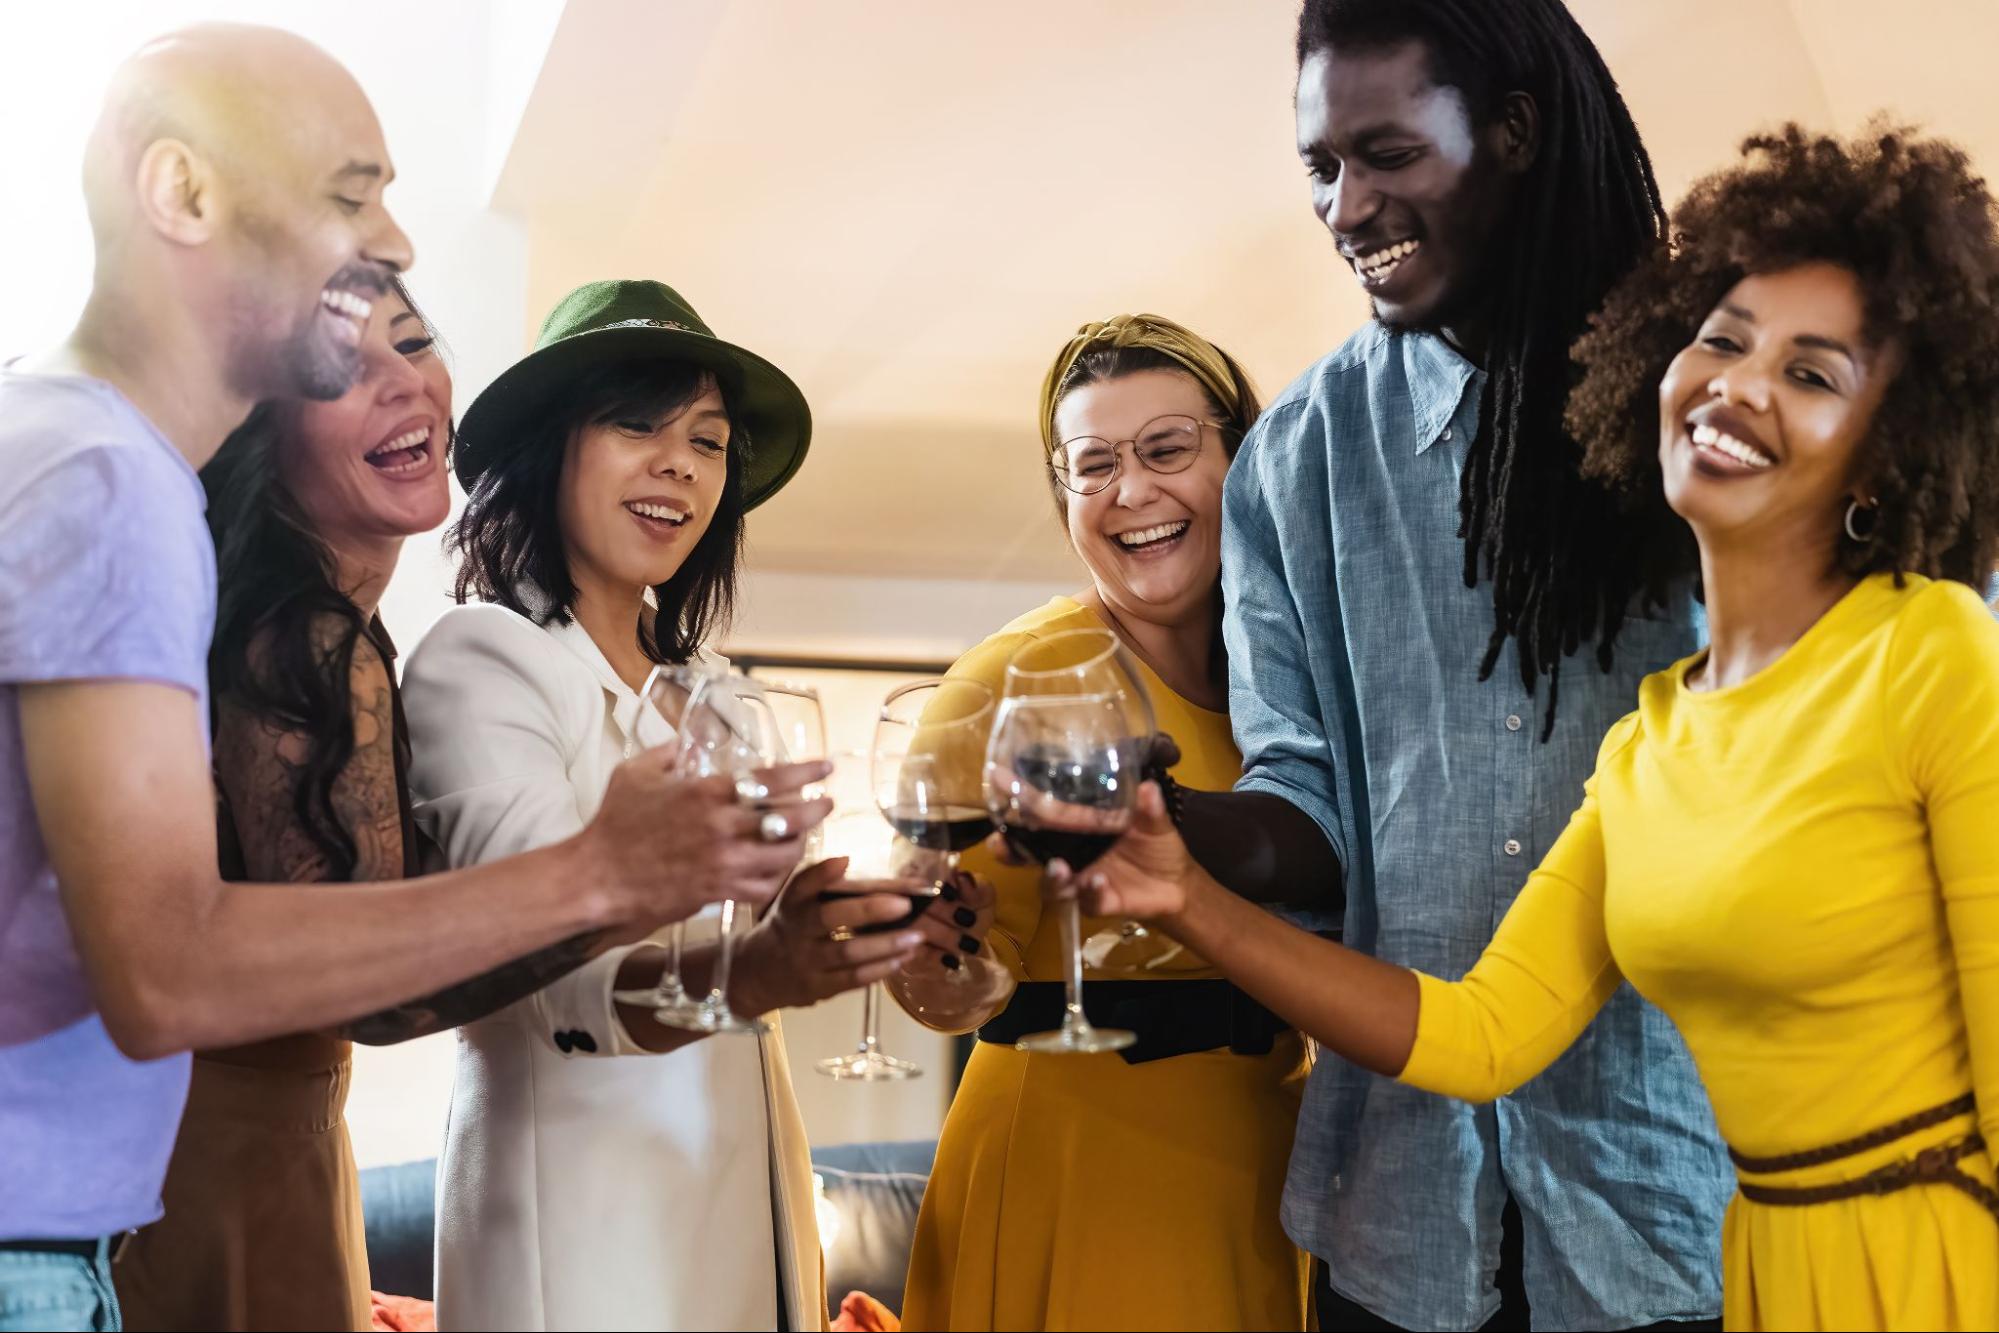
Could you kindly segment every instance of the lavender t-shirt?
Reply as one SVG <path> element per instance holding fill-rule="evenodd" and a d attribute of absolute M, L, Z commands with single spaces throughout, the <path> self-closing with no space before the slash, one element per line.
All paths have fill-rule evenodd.
<path fill-rule="evenodd" d="M 85 1239 L 136 1227 L 161 1216 L 160 1191 L 186 1094 L 190 1065 L 188 1055 L 135 1063 L 116 1050 L 97 1014 L 40 832 L 27 782 L 18 709 L 21 685 L 65 680 L 128 679 L 164 683 L 196 695 L 206 735 L 206 661 L 215 614 L 215 562 L 198 478 L 185 459 L 110 385 L 91 379 L 0 372 L 0 1239 Z"/>

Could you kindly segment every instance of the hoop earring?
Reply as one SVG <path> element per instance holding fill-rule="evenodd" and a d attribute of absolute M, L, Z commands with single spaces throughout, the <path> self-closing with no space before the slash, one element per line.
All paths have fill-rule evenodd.
<path fill-rule="evenodd" d="M 1878 533 L 1879 519 L 1878 507 L 1872 504 L 1863 506 L 1858 500 L 1851 500 L 1845 515 L 1844 528 L 1846 536 L 1858 545 L 1868 545 Z M 1870 516 L 1865 531 L 1858 530 L 1857 520 L 1862 513 Z"/>

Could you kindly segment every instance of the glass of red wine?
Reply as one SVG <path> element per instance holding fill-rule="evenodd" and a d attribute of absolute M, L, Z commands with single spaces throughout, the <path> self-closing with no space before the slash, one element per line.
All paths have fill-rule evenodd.
<path fill-rule="evenodd" d="M 876 805 L 898 836 L 897 846 L 915 852 L 931 882 L 909 892 L 911 911 L 895 920 L 869 928 L 872 932 L 899 930 L 914 924 L 941 894 L 959 853 L 979 843 L 993 828 L 982 797 L 983 749 L 993 710 L 992 690 L 979 681 L 934 677 L 892 690 L 878 717 L 871 753 L 870 776 Z M 879 983 L 864 995 L 864 1027 L 860 1046 L 853 1053 L 820 1061 L 816 1068 L 834 1078 L 870 1081 L 916 1077 L 921 1071 L 914 1063 L 887 1055 L 879 1050 Z M 964 977 L 962 969 L 949 974 L 956 982 Z M 916 869 L 915 865 L 896 865 L 898 872 Z M 837 887 L 823 896 L 842 893 Z"/>
<path fill-rule="evenodd" d="M 1012 848 L 1044 865 L 1059 858 L 1078 874 L 1110 849 L 1132 822 L 1153 724 L 1148 698 L 1113 634 L 1102 630 L 1070 630 L 1033 641 L 1020 648 L 1009 663 L 986 754 L 984 788 L 988 809 Z M 1060 1029 L 1022 1037 L 1016 1048 L 1040 1053 L 1093 1053 L 1121 1050 L 1136 1040 L 1132 1032 L 1092 1027 L 1082 1006 L 1082 947 L 1080 908 L 1073 897 L 1064 902 L 1065 1012 Z"/>
<path fill-rule="evenodd" d="M 984 798 L 983 762 L 995 710 L 994 691 L 980 680 L 958 677 L 938 677 L 915 682 L 892 691 L 885 701 L 877 724 L 871 768 L 876 804 L 902 840 L 924 854 L 940 892 L 957 867 L 960 854 L 982 842 L 995 828 Z M 975 955 L 961 959 L 961 968 L 946 974 L 957 985 L 971 982 L 971 972 L 988 959 Z"/>

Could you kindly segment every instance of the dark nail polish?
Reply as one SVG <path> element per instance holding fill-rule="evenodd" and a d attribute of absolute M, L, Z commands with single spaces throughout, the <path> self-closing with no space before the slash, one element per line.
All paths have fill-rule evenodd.
<path fill-rule="evenodd" d="M 942 959 L 943 966 L 948 970 L 956 971 L 961 967 L 961 961 L 957 956 L 950 954 L 945 954 Z"/>
<path fill-rule="evenodd" d="M 961 936 L 960 944 L 963 951 L 968 954 L 977 954 L 980 949 L 980 942 L 975 938 L 969 935 Z"/>
<path fill-rule="evenodd" d="M 959 900 L 960 893 L 956 885 L 949 881 L 940 881 L 941 896 L 945 901 L 954 902 Z"/>
<path fill-rule="evenodd" d="M 976 924 L 977 914 L 969 908 L 960 907 L 953 912 L 953 919 L 960 927 L 969 928 Z"/>

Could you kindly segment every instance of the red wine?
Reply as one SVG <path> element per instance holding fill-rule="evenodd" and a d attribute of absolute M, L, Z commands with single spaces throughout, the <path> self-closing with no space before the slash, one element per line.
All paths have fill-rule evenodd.
<path fill-rule="evenodd" d="M 1121 754 L 1050 746 L 1031 746 L 1013 757 L 1013 772 L 1029 787 L 1062 804 L 1076 807 L 1079 815 L 1112 815 L 1126 807 L 1119 797 L 1129 792 Z M 1005 833 L 1011 847 L 1043 864 L 1059 857 L 1080 872 L 1116 844 L 1124 820 L 1104 820 L 1121 825 L 1119 829 L 1099 831 L 1040 827 L 1026 821 L 1006 826 Z"/>
<path fill-rule="evenodd" d="M 1009 846 L 1043 864 L 1058 858 L 1066 861 L 1072 870 L 1082 871 L 1116 844 L 1120 835 L 1114 832 L 1085 832 L 1024 826 L 1008 826 L 1005 831 Z"/>
<path fill-rule="evenodd" d="M 899 834 L 917 847 L 926 850 L 960 853 L 976 845 L 993 831 L 994 825 L 989 813 L 975 805 L 948 805 L 927 809 L 910 806 L 896 806 L 885 811 L 888 820 Z"/>
<path fill-rule="evenodd" d="M 942 893 L 943 885 L 934 883 L 918 888 L 895 893 L 910 900 L 912 908 L 905 916 L 855 929 L 854 934 L 875 934 L 901 930 L 915 923 Z M 864 889 L 852 887 L 824 889 L 817 898 L 821 902 L 868 896 L 874 893 L 888 891 Z"/>

